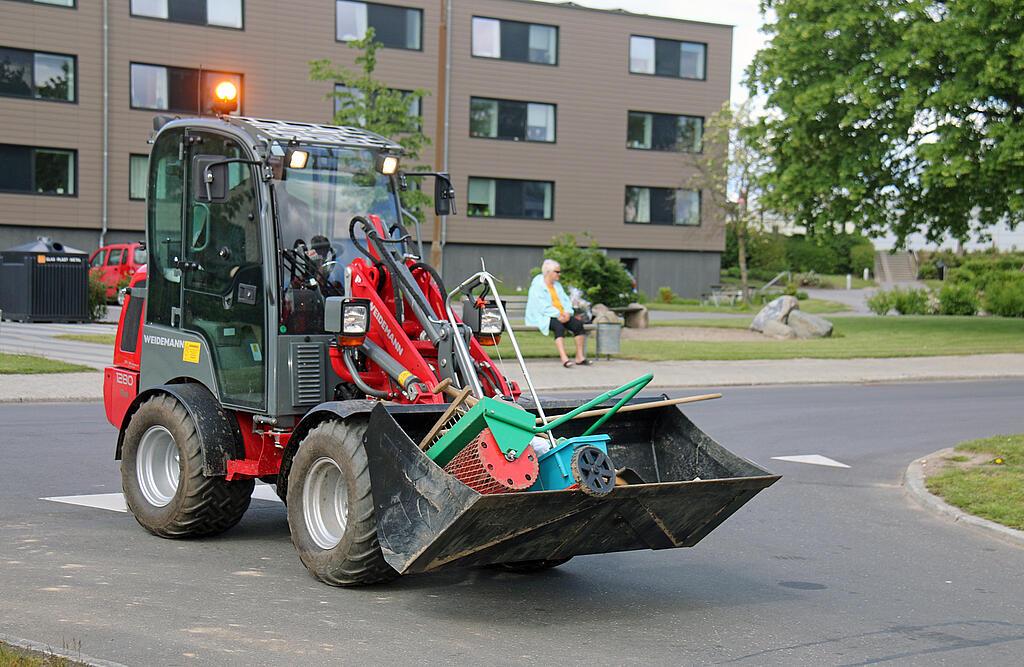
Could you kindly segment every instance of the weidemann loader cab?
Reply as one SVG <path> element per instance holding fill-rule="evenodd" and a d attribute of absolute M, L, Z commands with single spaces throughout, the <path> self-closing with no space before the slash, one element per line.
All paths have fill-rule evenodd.
<path fill-rule="evenodd" d="M 555 566 L 578 554 L 693 545 L 777 477 L 721 448 L 672 405 L 643 409 L 633 400 L 613 417 L 592 415 L 608 395 L 589 402 L 527 398 L 485 351 L 511 332 L 494 283 L 485 270 L 448 292 L 434 269 L 422 262 L 397 194 L 410 176 L 399 172 L 400 146 L 383 137 L 353 128 L 229 116 L 157 119 L 149 165 L 146 271 L 136 274 L 126 296 L 111 366 L 106 369 L 104 394 L 108 419 L 120 430 L 117 444 L 127 505 L 142 527 L 167 538 L 212 535 L 236 525 L 248 507 L 256 478 L 273 484 L 286 504 L 292 539 L 306 568 L 329 585 L 357 585 L 454 565 L 499 564 L 521 570 Z M 446 174 L 433 174 L 437 213 L 454 213 L 454 191 Z"/>

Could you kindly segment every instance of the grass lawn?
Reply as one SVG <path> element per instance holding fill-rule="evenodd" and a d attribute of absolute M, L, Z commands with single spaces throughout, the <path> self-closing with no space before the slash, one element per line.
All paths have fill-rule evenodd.
<path fill-rule="evenodd" d="M 753 342 L 692 342 L 665 340 L 622 341 L 622 358 L 656 361 L 673 360 L 744 360 L 761 359 L 902 357 L 1016 352 L 1024 354 L 1024 319 L 1000 318 L 917 316 L 893 317 L 844 317 L 833 320 L 834 328 L 833 338 L 806 340 L 766 340 Z M 525 356 L 555 358 L 556 353 L 552 339 L 533 332 L 524 332 L 517 335 Z M 750 325 L 747 318 L 682 320 L 657 323 L 663 325 L 727 328 L 745 328 Z M 512 349 L 504 339 L 499 349 L 503 357 L 511 355 Z"/>
<path fill-rule="evenodd" d="M 65 340 L 90 343 L 111 346 L 115 344 L 115 334 L 58 334 L 53 338 Z"/>
<path fill-rule="evenodd" d="M 818 277 L 822 280 L 821 288 L 846 289 L 846 274 L 841 274 L 837 275 L 821 274 Z M 852 289 L 874 288 L 878 286 L 874 280 L 866 280 L 853 274 L 852 279 Z"/>
<path fill-rule="evenodd" d="M 969 513 L 1018 529 L 1024 529 L 1024 434 L 1003 435 L 961 443 L 954 448 L 960 454 L 949 458 L 946 467 L 926 479 L 927 488 L 947 501 Z M 994 463 L 997 458 L 1003 459 L 1002 465 Z"/>
<path fill-rule="evenodd" d="M 85 664 L 49 654 L 26 650 L 13 647 L 11 645 L 0 642 L 0 667 L 74 667 Z"/>
<path fill-rule="evenodd" d="M 33 374 L 56 373 L 85 372 L 92 372 L 96 370 L 90 367 L 58 361 L 36 356 L 29 355 L 0 353 L 0 375 L 9 374 Z"/>
<path fill-rule="evenodd" d="M 748 313 L 752 316 L 758 312 L 760 306 L 755 304 L 749 307 L 724 305 L 720 306 L 708 305 L 703 306 L 696 303 L 667 303 L 653 301 L 645 304 L 649 310 L 684 312 L 723 313 Z M 838 302 L 815 299 L 807 299 L 800 302 L 800 309 L 810 313 L 825 313 L 844 312 L 850 310 L 847 306 Z"/>

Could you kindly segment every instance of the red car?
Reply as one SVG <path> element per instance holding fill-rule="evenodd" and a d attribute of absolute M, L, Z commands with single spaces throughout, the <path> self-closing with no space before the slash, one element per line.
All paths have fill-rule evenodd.
<path fill-rule="evenodd" d="M 147 260 L 147 254 L 142 243 L 128 243 L 108 244 L 95 251 L 90 258 L 90 274 L 96 276 L 107 286 L 107 300 L 117 299 L 118 303 L 122 303 L 124 297 L 118 293 L 118 284 L 127 284 L 128 280 Z"/>

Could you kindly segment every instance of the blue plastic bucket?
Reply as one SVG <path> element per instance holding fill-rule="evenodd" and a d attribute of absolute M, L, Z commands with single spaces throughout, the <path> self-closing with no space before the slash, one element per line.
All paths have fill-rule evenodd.
<path fill-rule="evenodd" d="M 561 490 L 572 486 L 577 481 L 572 477 L 571 466 L 572 456 L 577 448 L 589 445 L 597 448 L 607 454 L 607 446 L 610 436 L 606 434 L 594 434 L 565 439 L 556 446 L 538 457 L 539 469 L 539 476 L 537 482 L 528 490 L 533 491 Z"/>

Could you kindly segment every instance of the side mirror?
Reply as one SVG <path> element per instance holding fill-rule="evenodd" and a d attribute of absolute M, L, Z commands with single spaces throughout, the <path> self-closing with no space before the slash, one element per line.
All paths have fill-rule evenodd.
<path fill-rule="evenodd" d="M 448 174 L 442 173 L 435 174 L 434 200 L 435 208 L 435 214 L 439 216 L 446 216 L 456 213 L 455 202 L 455 192 Z"/>
<path fill-rule="evenodd" d="M 228 164 L 224 162 L 230 158 L 217 155 L 196 155 L 192 161 L 192 188 L 194 201 L 220 204 L 228 200 Z"/>
<path fill-rule="evenodd" d="M 205 204 L 196 202 L 193 206 L 190 236 L 190 245 L 192 251 L 201 251 L 205 249 L 209 242 L 209 230 L 210 208 Z"/>

